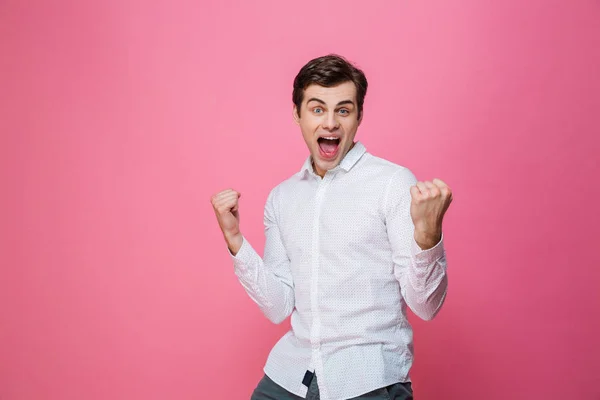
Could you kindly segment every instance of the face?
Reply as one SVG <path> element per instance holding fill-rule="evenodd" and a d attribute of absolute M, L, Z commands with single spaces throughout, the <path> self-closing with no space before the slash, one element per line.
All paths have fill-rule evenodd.
<path fill-rule="evenodd" d="M 319 176 L 323 177 L 326 171 L 335 168 L 354 145 L 354 138 L 361 121 L 358 118 L 358 108 L 356 100 L 356 88 L 353 82 L 349 81 L 329 88 L 314 84 L 305 88 L 300 113 L 294 105 L 294 118 L 300 128 L 313 160 L 315 171 Z"/>

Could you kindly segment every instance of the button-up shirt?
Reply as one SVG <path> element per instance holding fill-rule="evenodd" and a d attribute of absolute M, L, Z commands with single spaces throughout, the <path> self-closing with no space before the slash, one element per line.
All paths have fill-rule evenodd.
<path fill-rule="evenodd" d="M 263 370 L 272 380 L 290 392 L 302 397 L 306 396 L 307 388 L 302 382 L 307 370 L 317 374 L 321 400 L 341 400 L 351 398 L 394 383 L 410 381 L 409 373 L 413 360 L 413 332 L 407 318 L 407 306 L 420 317 L 426 320 L 433 318 L 443 304 L 447 288 L 446 261 L 443 239 L 431 249 L 421 250 L 414 239 L 414 227 L 410 213 L 410 187 L 418 181 L 409 169 L 368 153 L 358 141 L 337 167 L 326 172 L 322 178 L 314 173 L 310 155 L 300 171 L 274 188 L 268 196 L 264 210 L 265 240 L 264 257 L 260 257 L 245 238 L 237 254 L 232 256 L 235 272 L 248 294 L 269 320 L 279 324 L 291 315 L 291 329 L 275 344 Z"/>

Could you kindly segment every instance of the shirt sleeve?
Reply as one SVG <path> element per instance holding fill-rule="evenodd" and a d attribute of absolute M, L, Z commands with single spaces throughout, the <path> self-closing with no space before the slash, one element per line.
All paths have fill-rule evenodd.
<path fill-rule="evenodd" d="M 229 252 L 233 262 L 236 275 L 249 296 L 259 307 L 268 319 L 277 324 L 285 320 L 291 313 L 294 307 L 294 288 L 289 259 L 282 240 L 278 222 L 278 192 L 277 187 L 269 194 L 264 211 L 264 223 L 266 239 L 264 253 L 264 259 L 260 257 L 245 237 L 239 250 L 235 256 Z"/>
<path fill-rule="evenodd" d="M 416 315 L 425 320 L 433 319 L 443 304 L 446 296 L 448 283 L 446 270 L 447 266 L 443 238 L 431 249 L 423 250 L 419 247 L 414 238 L 414 225 L 410 213 L 411 198 L 410 187 L 416 184 L 417 180 L 413 173 L 407 168 L 402 168 L 394 174 L 391 178 L 386 191 L 384 206 L 387 231 L 392 251 L 392 256 L 394 264 L 394 274 L 400 285 L 402 295 L 410 308 Z"/>

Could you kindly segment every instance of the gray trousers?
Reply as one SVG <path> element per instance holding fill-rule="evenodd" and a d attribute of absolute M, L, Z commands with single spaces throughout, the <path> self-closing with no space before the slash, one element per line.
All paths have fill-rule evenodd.
<path fill-rule="evenodd" d="M 348 400 L 413 400 L 411 383 L 397 383 L 386 387 L 381 388 Z M 251 396 L 251 400 L 302 400 L 302 398 L 289 392 L 275 383 L 265 374 Z M 315 375 L 311 382 L 305 399 L 310 400 L 320 400 L 319 391 L 317 384 L 317 378 Z"/>

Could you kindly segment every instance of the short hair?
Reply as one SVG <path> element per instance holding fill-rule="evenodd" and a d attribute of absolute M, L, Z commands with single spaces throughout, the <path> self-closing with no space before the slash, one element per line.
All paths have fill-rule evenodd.
<path fill-rule="evenodd" d="M 356 92 L 358 112 L 357 118 L 360 119 L 362 114 L 364 101 L 366 95 L 368 84 L 367 80 L 363 71 L 359 69 L 344 58 L 344 57 L 334 54 L 330 54 L 312 60 L 305 64 L 294 79 L 292 99 L 300 116 L 300 110 L 304 95 L 304 90 L 313 83 L 325 87 L 332 87 L 342 83 L 350 81 L 354 83 L 356 88 Z"/>

